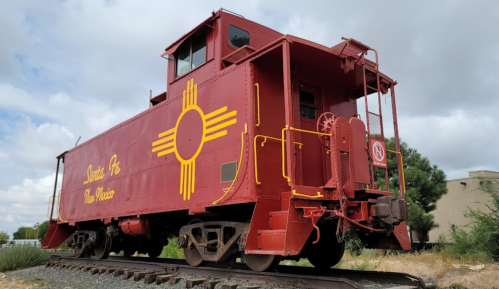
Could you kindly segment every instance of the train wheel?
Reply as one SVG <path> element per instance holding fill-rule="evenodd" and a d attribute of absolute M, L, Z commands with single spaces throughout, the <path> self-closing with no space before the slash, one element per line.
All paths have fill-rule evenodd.
<path fill-rule="evenodd" d="M 322 270 L 331 268 L 335 265 L 342 259 L 344 253 L 345 243 L 343 242 L 339 243 L 335 240 L 332 242 L 330 242 L 330 246 L 322 246 L 314 250 L 310 250 L 307 255 L 307 258 L 313 266 L 317 268 Z"/>
<path fill-rule="evenodd" d="M 279 263 L 281 259 L 281 256 L 277 255 L 265 255 L 249 254 L 245 254 L 243 251 L 242 256 L 242 258 L 245 263 L 251 270 L 259 272 L 268 271 L 270 271 L 274 269 Z"/>
<path fill-rule="evenodd" d="M 106 259 L 109 255 L 111 248 L 111 239 L 107 235 L 105 227 L 101 227 L 98 232 L 97 235 L 97 241 L 94 246 L 93 254 L 91 256 L 92 259 Z"/>
<path fill-rule="evenodd" d="M 195 246 L 196 245 L 192 245 L 182 249 L 184 253 L 185 258 L 189 265 L 195 267 L 199 266 L 203 264 L 204 260 L 198 250 Z M 189 225 L 202 222 L 202 220 L 198 218 L 196 218 L 191 220 L 188 224 Z M 193 237 L 197 237 L 201 238 L 201 236 L 195 236 Z M 201 232 L 198 233 L 201 234 Z"/>
<path fill-rule="evenodd" d="M 77 246 L 76 245 L 74 249 L 75 253 L 75 258 L 80 258 L 85 256 L 83 256 L 84 250 L 84 244 L 81 248 Z"/>
<path fill-rule="evenodd" d="M 125 257 L 129 257 L 133 255 L 134 255 L 137 250 L 134 248 L 127 248 L 123 250 L 123 256 Z"/>
<path fill-rule="evenodd" d="M 147 250 L 147 251 L 149 258 L 156 258 L 162 253 L 163 249 L 163 242 L 160 241 L 162 240 L 154 240 L 150 242 L 149 243 Z"/>
<path fill-rule="evenodd" d="M 184 254 L 185 258 L 189 265 L 193 266 L 194 267 L 200 266 L 203 262 L 204 261 L 197 248 L 193 245 L 191 246 L 183 249 Z"/>
<path fill-rule="evenodd" d="M 318 244 L 308 244 L 308 247 L 306 253 L 307 258 L 313 266 L 321 270 L 328 269 L 335 265 L 342 259 L 344 252 L 345 246 L 345 242 L 338 243 L 335 234 L 332 230 L 321 229 L 321 238 Z M 313 240 L 315 240 L 315 236 L 313 236 Z"/>

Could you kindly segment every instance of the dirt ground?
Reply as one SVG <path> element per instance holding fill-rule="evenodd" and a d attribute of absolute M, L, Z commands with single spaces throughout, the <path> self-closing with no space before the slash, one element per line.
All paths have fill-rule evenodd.
<path fill-rule="evenodd" d="M 464 266 L 460 264 L 451 264 L 437 261 L 431 264 L 420 262 L 394 261 L 388 260 L 381 263 L 376 269 L 382 271 L 392 271 L 408 273 L 422 278 L 427 283 L 433 283 L 439 288 L 454 288 L 485 289 L 499 288 L 499 264 L 483 264 Z M 484 265 L 482 270 L 482 265 Z"/>
<path fill-rule="evenodd" d="M 365 253 L 358 257 L 354 258 L 348 254 L 346 254 L 338 267 L 345 269 L 402 272 L 417 276 L 423 279 L 426 284 L 435 284 L 437 288 L 446 289 L 499 289 L 499 263 L 483 263 L 476 261 L 462 263 L 454 258 L 440 254 L 435 254 L 430 252 L 418 254 L 418 253 L 382 256 L 377 256 L 375 250 Z"/>
<path fill-rule="evenodd" d="M 9 277 L 2 273 L 0 273 L 0 288 L 3 289 L 34 289 L 41 288 L 44 284 L 44 282 L 40 280 L 33 280 L 27 281 L 16 278 Z"/>

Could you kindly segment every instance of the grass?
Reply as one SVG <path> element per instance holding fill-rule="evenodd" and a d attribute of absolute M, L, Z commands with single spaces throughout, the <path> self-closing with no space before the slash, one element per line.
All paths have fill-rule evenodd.
<path fill-rule="evenodd" d="M 38 278 L 31 279 L 30 282 L 31 283 L 39 287 L 44 287 L 44 286 L 49 284 L 51 282 L 47 282 L 47 281 L 37 277 Z"/>
<path fill-rule="evenodd" d="M 11 271 L 36 266 L 43 264 L 49 260 L 49 256 L 46 252 L 41 249 L 35 247 L 27 246 L 18 246 L 2 249 L 0 252 L 0 272 Z"/>
<path fill-rule="evenodd" d="M 159 257 L 162 258 L 181 259 L 185 259 L 183 252 L 183 249 L 177 247 L 177 239 L 179 238 L 170 238 L 167 246 L 164 246 L 163 250 Z"/>

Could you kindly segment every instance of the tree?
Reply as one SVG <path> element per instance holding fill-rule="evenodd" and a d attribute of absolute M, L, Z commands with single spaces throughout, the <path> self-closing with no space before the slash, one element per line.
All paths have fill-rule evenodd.
<path fill-rule="evenodd" d="M 35 224 L 34 229 L 38 231 L 38 239 L 43 241 L 44 240 L 49 227 L 49 222 L 48 220 L 40 224 L 39 223 Z"/>
<path fill-rule="evenodd" d="M 406 142 L 400 142 L 400 148 L 403 158 L 403 167 L 405 175 L 406 199 L 408 203 L 408 218 L 407 223 L 412 230 L 415 231 L 420 242 L 425 242 L 429 239 L 428 235 L 430 230 L 439 226 L 434 221 L 434 216 L 429 213 L 436 209 L 436 203 L 443 195 L 447 193 L 446 180 L 446 174 L 436 166 L 431 164 L 428 158 L 424 157 L 415 149 L 409 147 Z M 392 153 L 388 153 L 387 158 L 389 182 L 388 181 L 389 189 L 394 195 L 400 195 L 399 188 L 400 181 L 398 175 L 397 163 L 398 155 Z M 375 177 L 378 187 L 384 189 L 385 187 L 385 179 L 384 170 L 376 168 L 375 173 Z M 386 149 L 395 150 L 395 138 L 385 139 Z"/>
<path fill-rule="evenodd" d="M 13 233 L 13 239 L 32 239 L 36 238 L 37 231 L 35 229 L 28 227 L 20 227 L 17 231 Z"/>
<path fill-rule="evenodd" d="M 0 232 L 0 245 L 3 245 L 4 244 L 9 240 L 10 236 L 5 232 Z"/>

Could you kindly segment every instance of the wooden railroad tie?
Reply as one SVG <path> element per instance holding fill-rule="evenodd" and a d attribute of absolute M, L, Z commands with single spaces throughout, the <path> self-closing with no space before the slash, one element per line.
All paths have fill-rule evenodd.
<path fill-rule="evenodd" d="M 203 285 L 204 289 L 214 289 L 217 284 L 223 281 L 219 280 L 211 280 L 209 281 L 205 281 Z"/>
<path fill-rule="evenodd" d="M 171 277 L 169 280 L 169 285 L 173 285 L 172 286 L 176 284 L 181 280 L 183 279 L 180 277 Z"/>
<path fill-rule="evenodd" d="M 190 279 L 186 280 L 186 288 L 190 289 L 197 285 L 202 284 L 206 281 L 208 280 L 206 279 L 201 278 L 197 278 L 195 279 Z"/>
<path fill-rule="evenodd" d="M 175 276 L 177 274 L 164 274 L 160 275 L 157 275 L 156 278 L 156 284 L 159 285 L 166 282 L 169 282 L 170 278 Z"/>
<path fill-rule="evenodd" d="M 139 281 L 143 279 L 144 278 L 146 274 L 151 274 L 156 272 L 152 271 L 138 271 L 133 274 L 134 278 L 133 280 L 135 281 Z"/>
<path fill-rule="evenodd" d="M 112 273 L 117 269 L 115 268 L 107 268 L 105 273 L 107 274 L 105 275 L 108 275 Z"/>
<path fill-rule="evenodd" d="M 150 284 L 157 281 L 157 276 L 164 274 L 165 273 L 153 272 L 155 273 L 151 273 L 145 274 L 144 279 L 144 283 L 146 284 Z"/>
<path fill-rule="evenodd" d="M 127 280 L 133 276 L 134 276 L 134 273 L 139 271 L 135 270 L 125 270 L 123 274 L 124 278 L 124 280 Z"/>
<path fill-rule="evenodd" d="M 114 276 L 119 276 L 124 274 L 125 270 L 120 268 L 118 268 L 114 270 Z"/>
<path fill-rule="evenodd" d="M 94 267 L 96 268 L 92 268 L 91 271 L 90 269 L 91 275 L 100 274 L 105 271 L 106 268 L 100 267 Z"/>
<path fill-rule="evenodd" d="M 238 286 L 242 284 L 240 283 L 226 283 L 228 284 L 223 284 L 222 287 L 222 289 L 237 289 Z"/>

